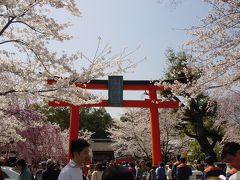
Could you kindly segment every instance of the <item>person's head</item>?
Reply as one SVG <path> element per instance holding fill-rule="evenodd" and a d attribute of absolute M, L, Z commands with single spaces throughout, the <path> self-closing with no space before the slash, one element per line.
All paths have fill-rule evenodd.
<path fill-rule="evenodd" d="M 114 166 L 112 167 L 111 167 L 105 170 L 102 176 L 102 180 L 134 180 L 134 176 L 133 175 L 128 169 L 128 168 L 120 166 Z"/>
<path fill-rule="evenodd" d="M 180 162 L 185 164 L 186 162 L 186 158 L 184 157 L 180 157 Z"/>
<path fill-rule="evenodd" d="M 23 171 L 27 166 L 27 164 L 25 160 L 23 159 L 19 159 L 16 163 L 16 167 L 19 171 Z"/>
<path fill-rule="evenodd" d="M 135 163 L 131 162 L 129 164 L 130 167 L 134 168 L 134 164 Z"/>
<path fill-rule="evenodd" d="M 162 167 L 164 167 L 164 163 L 162 162 L 160 163 L 160 167 L 164 168 Z"/>
<path fill-rule="evenodd" d="M 181 155 L 177 155 L 176 158 L 177 161 L 180 161 Z"/>
<path fill-rule="evenodd" d="M 226 143 L 223 148 L 221 156 L 223 160 L 227 162 L 228 164 L 229 162 L 231 166 L 239 170 L 240 170 L 240 144 L 233 142 L 228 142 L 230 143 Z"/>
<path fill-rule="evenodd" d="M 172 169 L 172 166 L 174 165 L 170 164 L 169 163 L 169 167 L 168 165 L 169 169 Z"/>
<path fill-rule="evenodd" d="M 208 156 L 205 158 L 205 162 L 206 164 L 212 166 L 210 165 L 214 165 L 214 160 L 212 156 Z"/>
<path fill-rule="evenodd" d="M 42 168 L 42 169 L 46 169 L 47 168 L 47 164 L 46 161 L 42 161 L 40 164 Z"/>
<path fill-rule="evenodd" d="M 141 160 L 139 164 L 141 166 L 139 167 L 144 167 L 146 165 L 144 160 Z"/>
<path fill-rule="evenodd" d="M 55 163 L 52 159 L 48 159 L 46 163 L 47 169 L 54 169 Z"/>
<path fill-rule="evenodd" d="M 103 165 L 101 163 L 97 163 L 95 167 L 95 170 L 98 171 L 103 171 Z"/>
<path fill-rule="evenodd" d="M 85 140 L 83 139 L 79 139 L 72 141 L 70 146 L 70 150 L 72 157 L 73 160 L 79 165 L 80 165 L 88 160 L 90 156 L 89 155 L 90 150 L 89 149 L 90 144 Z"/>

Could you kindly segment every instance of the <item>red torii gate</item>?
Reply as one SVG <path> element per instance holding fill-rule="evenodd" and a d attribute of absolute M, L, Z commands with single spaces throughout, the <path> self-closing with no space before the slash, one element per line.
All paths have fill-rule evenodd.
<path fill-rule="evenodd" d="M 160 162 L 162 162 L 162 155 L 160 141 L 159 119 L 158 108 L 179 108 L 179 101 L 161 101 L 157 99 L 157 91 L 169 90 L 170 89 L 163 86 L 158 86 L 154 84 L 158 81 L 144 81 L 124 80 L 122 83 L 123 90 L 143 90 L 148 92 L 150 99 L 140 100 L 123 100 L 121 105 L 116 107 L 125 107 L 146 108 L 150 108 L 150 119 L 151 131 L 152 153 L 152 165 L 155 166 L 159 165 Z M 94 104 L 83 104 L 79 106 L 74 105 L 63 101 L 59 101 L 55 100 L 49 102 L 49 106 L 60 107 L 70 107 L 70 123 L 69 142 L 78 138 L 79 116 L 80 111 L 80 107 L 113 107 L 108 100 L 102 100 L 101 102 Z M 88 83 L 74 83 L 77 87 L 85 89 L 102 90 L 109 90 L 109 84 L 108 80 L 93 80 Z M 49 85 L 53 84 L 56 80 L 48 80 Z M 69 159 L 70 157 L 70 151 L 69 153 Z"/>

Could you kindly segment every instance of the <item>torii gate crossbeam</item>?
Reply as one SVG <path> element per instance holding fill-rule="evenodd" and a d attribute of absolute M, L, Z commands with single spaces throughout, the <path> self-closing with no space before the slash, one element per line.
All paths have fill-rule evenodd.
<path fill-rule="evenodd" d="M 155 85 L 155 81 L 134 81 L 130 80 L 128 81 L 123 81 L 123 90 L 143 90 L 148 91 L 150 99 L 140 100 L 123 100 L 120 107 L 127 107 L 146 108 L 150 108 L 150 122 L 151 132 L 152 154 L 152 166 L 158 166 L 161 161 L 162 163 L 162 155 L 161 151 L 160 138 L 159 119 L 158 108 L 179 108 L 179 101 L 161 101 L 157 99 L 157 91 L 169 90 L 170 89 L 163 86 L 159 86 Z M 78 138 L 79 117 L 80 107 L 112 107 L 108 100 L 102 100 L 101 102 L 93 104 L 83 104 L 79 106 L 74 105 L 63 101 L 50 101 L 48 106 L 61 107 L 70 107 L 71 113 L 70 119 L 70 123 L 69 142 L 73 140 Z M 75 83 L 76 86 L 80 88 L 98 90 L 108 90 L 108 80 L 93 80 L 88 83 Z M 48 80 L 49 85 L 53 84 L 56 80 Z M 70 152 L 69 155 L 70 158 Z"/>

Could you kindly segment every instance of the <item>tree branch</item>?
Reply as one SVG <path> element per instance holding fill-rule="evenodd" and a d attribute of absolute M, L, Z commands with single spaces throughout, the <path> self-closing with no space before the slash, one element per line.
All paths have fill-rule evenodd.
<path fill-rule="evenodd" d="M 13 42 L 18 43 L 25 45 L 27 45 L 27 43 L 21 40 L 15 39 L 11 40 L 8 40 L 0 42 L 0 46 L 2 44 Z"/>
<path fill-rule="evenodd" d="M 4 92 L 0 92 L 0 96 L 4 96 L 8 94 L 15 93 L 22 93 L 29 92 L 29 90 L 25 90 L 19 91 L 13 89 L 13 90 L 6 91 Z M 54 89 L 41 90 L 37 91 L 31 93 L 40 92 L 38 93 L 49 92 L 55 91 L 58 89 L 56 88 Z"/>
<path fill-rule="evenodd" d="M 5 25 L 0 32 L 0 36 L 2 36 L 2 35 L 5 31 L 10 25 L 16 17 L 12 17 L 12 18 L 8 20 L 8 21 Z"/>
<path fill-rule="evenodd" d="M 17 21 L 13 21 L 12 24 L 14 23 L 18 23 L 26 25 L 28 27 L 34 31 L 42 34 L 46 34 L 45 33 L 38 30 L 34 27 L 25 22 L 19 20 Z"/>

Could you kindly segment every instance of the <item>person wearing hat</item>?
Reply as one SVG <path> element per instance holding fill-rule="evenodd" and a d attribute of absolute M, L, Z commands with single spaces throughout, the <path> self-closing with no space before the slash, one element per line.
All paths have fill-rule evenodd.
<path fill-rule="evenodd" d="M 215 166 L 214 164 L 214 160 L 212 156 L 208 156 L 207 158 L 206 156 L 205 162 L 207 165 L 207 166 L 203 173 L 202 180 L 206 180 L 209 177 L 219 177 L 220 175 L 224 175 L 224 173 L 220 168 Z"/>
<path fill-rule="evenodd" d="M 186 158 L 185 157 L 181 157 L 180 160 L 181 164 L 177 166 L 176 180 L 189 180 L 190 176 L 192 175 L 192 171 L 190 167 L 186 164 L 187 162 Z"/>

